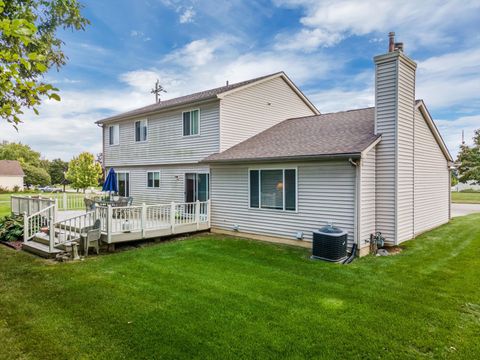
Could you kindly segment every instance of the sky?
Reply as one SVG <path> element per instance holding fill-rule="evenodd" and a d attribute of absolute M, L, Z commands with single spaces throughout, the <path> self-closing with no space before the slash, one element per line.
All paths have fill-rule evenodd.
<path fill-rule="evenodd" d="M 424 100 L 452 154 L 456 156 L 464 130 L 466 143 L 470 143 L 474 130 L 480 127 L 480 0 L 423 1 L 403 0 L 273 0 L 269 1 L 213 0 L 80 0 L 84 6 L 83 14 L 92 22 L 83 32 L 59 31 L 69 63 L 58 71 L 50 70 L 45 79 L 60 89 L 61 102 L 45 101 L 39 109 L 41 115 L 26 112 L 17 131 L 4 122 L 0 123 L 0 140 L 20 141 L 29 145 L 49 159 L 58 158 L 69 160 L 82 151 L 101 153 L 101 130 L 94 122 L 104 117 L 154 103 L 154 95 L 149 93 L 158 78 L 167 92 L 161 99 L 166 99 L 224 85 L 227 80 L 232 83 L 283 70 L 312 101 L 322 113 L 374 106 L 374 71 L 373 56 L 387 52 L 389 31 L 396 31 L 396 40 L 404 42 L 405 53 L 418 63 L 416 81 L 416 98 Z"/>

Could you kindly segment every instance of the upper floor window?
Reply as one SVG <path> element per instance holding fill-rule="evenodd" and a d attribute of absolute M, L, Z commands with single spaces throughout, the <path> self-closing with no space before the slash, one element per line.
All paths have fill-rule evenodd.
<path fill-rule="evenodd" d="M 159 188 L 160 186 L 160 172 L 156 171 L 151 171 L 153 172 L 147 172 L 147 187 L 150 188 Z"/>
<path fill-rule="evenodd" d="M 193 110 L 185 112 L 184 111 L 182 115 L 183 117 L 183 136 L 199 135 L 199 110 L 197 109 L 198 110 Z"/>
<path fill-rule="evenodd" d="M 138 142 L 146 141 L 147 139 L 147 120 L 141 120 L 135 122 L 135 141 Z"/>
<path fill-rule="evenodd" d="M 249 177 L 250 207 L 255 208 L 274 209 L 281 210 L 296 211 L 297 207 L 297 190 L 296 169 L 263 169 L 261 170 L 250 170 Z"/>
<path fill-rule="evenodd" d="M 118 145 L 119 143 L 119 125 L 117 124 L 115 125 L 113 125 L 109 126 L 109 145 Z"/>

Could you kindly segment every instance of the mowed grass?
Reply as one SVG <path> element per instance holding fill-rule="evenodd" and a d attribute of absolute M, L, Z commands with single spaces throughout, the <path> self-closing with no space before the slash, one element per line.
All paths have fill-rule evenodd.
<path fill-rule="evenodd" d="M 108 359 L 169 359 L 306 358 L 344 359 L 401 358 L 444 358 L 475 359 L 480 357 L 480 214 L 455 219 L 449 224 L 425 234 L 406 244 L 402 253 L 389 257 L 365 257 L 347 266 L 309 260 L 309 250 L 208 234 L 135 249 L 73 263 L 54 263 L 38 259 L 28 254 L 0 247 L 0 358 L 45 359 L 89 358 Z"/>
<path fill-rule="evenodd" d="M 480 204 L 480 192 L 452 192 L 452 202 L 455 203 L 467 203 Z"/>

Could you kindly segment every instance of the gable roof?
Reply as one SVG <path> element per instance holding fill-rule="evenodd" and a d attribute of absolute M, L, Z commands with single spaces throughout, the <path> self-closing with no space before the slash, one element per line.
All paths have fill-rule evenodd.
<path fill-rule="evenodd" d="M 445 157 L 448 161 L 453 162 L 453 159 L 442 137 L 425 104 L 423 100 L 420 99 L 415 102 L 417 108 L 419 109 L 427 123 L 434 137 L 443 153 Z"/>
<path fill-rule="evenodd" d="M 381 136 L 374 133 L 375 108 L 369 108 L 289 119 L 282 122 L 220 153 L 209 156 L 202 162 L 212 162 L 257 161 L 321 158 L 343 156 L 358 156 Z"/>
<path fill-rule="evenodd" d="M 24 173 L 22 167 L 21 167 L 19 162 L 15 160 L 0 160 L 0 176 L 24 176 Z"/>
<path fill-rule="evenodd" d="M 320 113 L 310 101 L 296 86 L 283 71 L 255 78 L 241 82 L 203 91 L 163 101 L 116 115 L 112 116 L 96 121 L 97 124 L 101 124 L 113 121 L 122 120 L 138 116 L 150 114 L 183 105 L 216 99 L 220 99 L 225 96 L 231 93 L 265 81 L 280 77 L 284 79 L 284 80 L 292 89 L 305 103 L 314 112 L 318 114 Z"/>

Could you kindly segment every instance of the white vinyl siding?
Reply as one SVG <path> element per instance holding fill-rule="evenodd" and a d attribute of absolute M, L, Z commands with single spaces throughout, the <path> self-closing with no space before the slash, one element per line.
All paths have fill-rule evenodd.
<path fill-rule="evenodd" d="M 209 166 L 201 165 L 195 165 L 188 164 L 184 165 L 147 166 L 135 167 L 119 167 L 114 169 L 118 172 L 128 171 L 130 175 L 130 194 L 133 198 L 133 204 L 138 205 L 143 203 L 150 204 L 167 204 L 173 201 L 178 202 L 184 202 L 185 196 L 185 187 L 184 178 L 186 173 L 209 173 Z M 160 182 L 158 188 L 147 188 L 147 172 L 159 172 Z"/>
<path fill-rule="evenodd" d="M 399 75 L 398 86 L 398 109 L 397 142 L 397 243 L 412 239 L 414 235 L 413 223 L 414 217 L 413 211 L 414 193 L 414 123 L 415 99 L 415 69 L 412 68 L 400 58 L 398 66 Z"/>
<path fill-rule="evenodd" d="M 360 235 L 361 247 L 365 245 L 370 238 L 370 234 L 374 234 L 376 231 L 376 210 L 375 206 L 376 190 L 375 184 L 376 174 L 375 170 L 376 160 L 376 148 L 372 148 L 362 160 L 361 167 L 361 188 L 360 195 L 361 193 L 360 205 Z"/>
<path fill-rule="evenodd" d="M 305 116 L 315 114 L 306 104 L 292 89 L 282 78 L 278 77 L 252 86 L 245 89 L 225 96 L 221 102 L 220 150 L 223 151 L 280 122 L 288 118 Z"/>
<path fill-rule="evenodd" d="M 195 136 L 183 136 L 182 113 L 189 109 L 185 108 L 148 116 L 148 142 L 135 142 L 135 120 L 121 122 L 119 130 L 120 146 L 105 147 L 105 163 L 107 167 L 114 167 L 136 165 L 186 164 L 198 162 L 208 156 L 219 151 L 219 102 L 215 101 L 198 106 L 202 118 L 199 124 L 199 134 Z"/>
<path fill-rule="evenodd" d="M 382 135 L 382 139 L 377 146 L 376 157 L 376 230 L 381 232 L 389 244 L 395 244 L 395 219 L 396 213 L 395 209 L 396 173 L 396 153 L 397 89 L 397 62 L 395 57 L 390 60 L 376 65 L 376 84 L 375 88 L 376 96 L 376 132 Z"/>
<path fill-rule="evenodd" d="M 18 176 L 0 175 L 0 188 L 3 188 L 8 190 L 12 190 L 16 187 L 20 188 L 18 189 L 23 191 L 24 187 L 24 177 L 22 176 Z"/>
<path fill-rule="evenodd" d="M 243 165 L 232 165 L 228 166 L 212 165 L 211 170 L 212 227 L 222 230 L 232 230 L 234 224 L 238 225 L 240 234 L 244 233 L 285 238 L 294 240 L 296 232 L 303 231 L 306 241 L 311 241 L 313 232 L 331 221 L 337 226 L 347 231 L 350 245 L 353 241 L 354 225 L 355 181 L 355 168 L 345 159 L 344 161 L 333 161 L 270 165 L 269 168 L 297 168 L 297 212 L 268 209 L 259 209 L 251 208 L 249 202 L 249 169 L 255 168 L 255 164 Z"/>
<path fill-rule="evenodd" d="M 449 183 L 449 178 L 450 174 L 447 161 L 443 153 L 437 143 L 421 112 L 418 109 L 415 113 L 415 191 L 414 195 L 415 199 L 415 234 L 419 234 L 449 221 L 450 192 Z"/>

